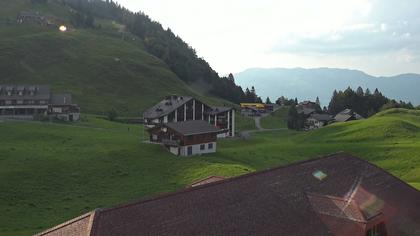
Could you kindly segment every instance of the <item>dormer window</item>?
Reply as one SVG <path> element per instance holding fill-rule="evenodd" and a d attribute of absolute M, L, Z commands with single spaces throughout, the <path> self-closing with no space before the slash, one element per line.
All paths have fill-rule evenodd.
<path fill-rule="evenodd" d="M 9 90 L 7 93 L 8 96 L 11 96 L 12 94 L 11 90 L 10 92 Z"/>
<path fill-rule="evenodd" d="M 23 91 L 19 91 L 18 94 L 19 96 L 23 96 Z"/>

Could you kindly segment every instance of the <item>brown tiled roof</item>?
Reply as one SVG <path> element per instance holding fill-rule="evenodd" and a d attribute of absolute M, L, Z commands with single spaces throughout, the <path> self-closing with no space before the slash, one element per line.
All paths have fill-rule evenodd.
<path fill-rule="evenodd" d="M 185 136 L 192 135 L 211 133 L 217 133 L 221 131 L 221 130 L 216 127 L 215 126 L 210 124 L 206 121 L 200 120 L 189 120 L 191 121 L 176 122 L 168 123 L 163 125 Z"/>
<path fill-rule="evenodd" d="M 362 211 L 358 206 L 356 202 L 352 199 L 346 199 L 332 196 L 315 194 L 308 194 L 309 200 L 315 211 L 321 214 L 332 216 L 338 218 L 346 219 L 352 221 L 366 223 L 367 221 Z"/>
<path fill-rule="evenodd" d="M 97 211 L 90 236 L 133 235 L 295 235 L 299 236 L 316 235 L 365 235 L 364 223 L 359 221 L 367 218 L 366 213 L 373 215 L 378 212 L 384 215 L 388 235 L 420 235 L 420 192 L 379 168 L 365 161 L 347 154 L 341 153 L 286 166 L 249 174 L 196 187 L 134 203 Z M 340 210 L 330 208 L 332 202 L 324 203 L 326 198 L 337 204 Z M 350 202 L 351 206 L 343 206 L 343 199 Z M 322 173 L 322 178 L 315 173 Z"/>

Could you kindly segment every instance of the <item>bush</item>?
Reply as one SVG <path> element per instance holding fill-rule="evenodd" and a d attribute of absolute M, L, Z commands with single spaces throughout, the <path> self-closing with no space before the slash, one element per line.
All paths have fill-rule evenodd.
<path fill-rule="evenodd" d="M 107 114 L 108 120 L 113 121 L 115 121 L 118 116 L 118 115 L 115 109 L 113 109 L 107 112 Z"/>

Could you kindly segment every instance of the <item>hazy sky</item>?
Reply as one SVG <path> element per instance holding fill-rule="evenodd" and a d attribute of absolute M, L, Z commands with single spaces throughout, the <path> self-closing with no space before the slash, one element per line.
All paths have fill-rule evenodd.
<path fill-rule="evenodd" d="M 166 28 L 168 27 L 196 49 L 199 56 L 207 60 L 213 68 L 222 75 L 231 72 L 239 72 L 248 68 L 259 67 L 333 67 L 359 69 L 374 75 L 391 75 L 411 72 L 420 73 L 420 0 L 257 0 L 127 0 L 117 0 L 124 6 L 133 11 L 143 11 L 154 20 L 158 21 Z"/>

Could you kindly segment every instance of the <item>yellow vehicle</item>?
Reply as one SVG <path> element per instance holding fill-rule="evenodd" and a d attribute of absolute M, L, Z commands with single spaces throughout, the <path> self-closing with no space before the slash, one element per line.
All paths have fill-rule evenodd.
<path fill-rule="evenodd" d="M 265 104 L 261 103 L 240 103 L 240 107 L 243 108 L 252 108 L 260 110 L 265 110 L 266 108 Z"/>

